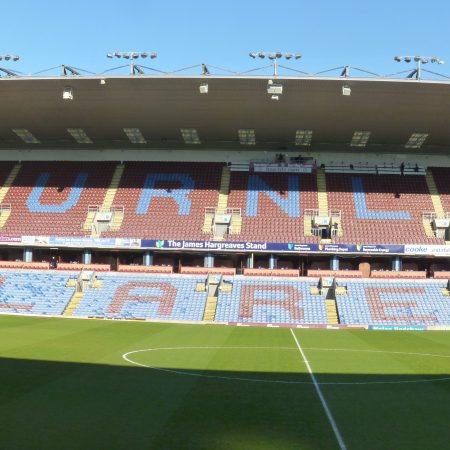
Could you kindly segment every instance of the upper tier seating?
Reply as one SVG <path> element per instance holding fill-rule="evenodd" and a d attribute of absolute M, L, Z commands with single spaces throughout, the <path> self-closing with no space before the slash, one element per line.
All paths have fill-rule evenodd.
<path fill-rule="evenodd" d="M 444 240 L 435 238 L 428 238 L 425 233 L 422 221 L 422 213 L 434 211 L 433 206 L 424 176 L 369 175 L 333 174 L 327 174 L 328 202 L 331 208 L 341 211 L 344 235 L 334 240 L 341 243 L 392 244 L 403 244 L 407 243 L 426 244 L 443 244 Z"/>
<path fill-rule="evenodd" d="M 342 280 L 342 284 L 347 284 L 347 296 L 337 296 L 337 306 L 341 323 L 346 324 L 397 325 L 450 325 L 450 297 L 443 295 L 442 290 L 446 286 L 445 282 L 438 283 L 434 282 L 417 282 L 413 284 L 409 282 L 375 282 Z"/>
<path fill-rule="evenodd" d="M 227 322 L 274 323 L 310 323 L 323 324 L 327 323 L 325 303 L 322 296 L 310 294 L 311 282 L 307 282 L 272 280 L 242 280 L 234 279 L 232 293 L 220 292 L 215 320 Z"/>
<path fill-rule="evenodd" d="M 4 234 L 30 235 L 35 236 L 39 235 L 80 236 L 85 234 L 82 230 L 82 225 L 86 218 L 89 205 L 101 205 L 112 177 L 116 163 L 105 162 L 24 162 L 12 186 L 9 190 L 3 202 L 11 205 L 11 214 L 0 232 Z M 0 183 L 4 183 L 7 175 L 3 176 Z"/>
<path fill-rule="evenodd" d="M 125 216 L 119 233 L 109 234 L 113 236 L 117 235 L 153 239 L 205 239 L 202 229 L 204 218 L 204 207 L 216 207 L 218 199 L 222 164 L 212 163 L 156 163 L 128 162 L 125 166 L 125 170 L 114 203 L 125 207 Z"/>
<path fill-rule="evenodd" d="M 133 237 L 137 238 L 202 240 L 212 238 L 202 232 L 205 207 L 217 207 L 223 164 L 215 163 L 127 162 L 112 205 L 124 207 L 124 217 L 118 231 L 102 233 L 102 236 Z M 24 235 L 38 235 L 82 236 L 90 233 L 82 230 L 89 207 L 103 205 L 117 162 L 24 162 L 18 174 L 3 200 L 3 204 L 11 205 L 11 213 L 1 230 L 1 234 Z M 343 235 L 332 240 L 339 243 L 392 244 L 442 244 L 444 239 L 427 237 L 422 221 L 422 213 L 435 211 L 424 176 L 372 175 L 327 173 L 328 209 L 341 212 Z M 318 243 L 320 238 L 313 236 L 304 236 L 304 210 L 318 210 L 317 180 L 315 174 L 276 174 L 241 172 L 232 172 L 227 207 L 241 209 L 242 225 L 240 234 L 225 236 L 225 240 Z M 446 183 L 450 169 L 433 169 L 445 209 L 450 211 L 450 193 Z M 0 184 L 4 184 L 13 165 L 9 162 L 0 164 Z"/>
<path fill-rule="evenodd" d="M 0 313 L 13 313 L 47 315 L 61 315 L 74 292 L 74 289 L 65 287 L 66 282 L 70 276 L 59 273 L 45 272 L 28 272 L 26 271 L 16 272 L 6 271 L 0 271 Z"/>
<path fill-rule="evenodd" d="M 242 226 L 241 233 L 236 236 L 228 236 L 226 240 L 285 242 L 305 242 L 309 243 L 318 242 L 318 237 L 304 237 L 303 226 L 303 216 L 305 209 L 318 209 L 317 188 L 315 175 L 311 174 L 296 175 L 292 174 L 275 174 L 239 172 L 232 172 L 228 202 L 229 208 L 241 208 L 242 214 Z"/>
<path fill-rule="evenodd" d="M 97 278 L 103 281 L 102 288 L 88 289 L 74 313 L 75 316 L 84 317 L 91 316 L 100 317 L 134 319 L 181 320 L 202 320 L 206 302 L 206 292 L 194 292 L 198 282 L 204 281 L 204 277 L 200 278 L 184 278 L 165 276 L 131 276 L 103 274 Z"/>

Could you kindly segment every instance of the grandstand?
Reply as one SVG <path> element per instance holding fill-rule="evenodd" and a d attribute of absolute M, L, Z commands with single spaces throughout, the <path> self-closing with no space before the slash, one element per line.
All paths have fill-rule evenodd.
<path fill-rule="evenodd" d="M 209 76 L 207 96 L 197 90 L 205 78 L 192 76 L 109 76 L 56 78 L 11 77 L 0 79 L 0 91 L 9 101 L 9 109 L 0 113 L 0 252 L 2 312 L 128 319 L 200 321 L 228 323 L 274 323 L 328 326 L 373 325 L 449 326 L 448 294 L 450 243 L 449 142 L 446 128 L 434 117 L 448 115 L 447 102 L 434 103 L 434 96 L 449 97 L 448 82 L 351 78 L 352 96 L 341 96 L 341 78 L 277 77 L 287 94 L 274 103 L 265 91 L 271 77 Z M 35 114 L 22 115 L 21 103 L 31 100 Z M 62 91 L 70 88 L 74 100 L 62 100 Z M 420 113 L 411 108 L 420 97 Z M 139 98 L 141 109 L 132 107 Z"/>
<path fill-rule="evenodd" d="M 255 76 L 104 75 L 0 78 L 0 94 L 6 106 L 0 110 L 0 329 L 3 395 L 1 448 L 109 448 L 205 448 L 315 448 L 325 449 L 443 448 L 448 447 L 448 402 L 450 306 L 450 167 L 448 126 L 450 87 L 449 81 L 376 78 Z M 284 89 L 275 100 L 267 92 L 274 83 Z"/>

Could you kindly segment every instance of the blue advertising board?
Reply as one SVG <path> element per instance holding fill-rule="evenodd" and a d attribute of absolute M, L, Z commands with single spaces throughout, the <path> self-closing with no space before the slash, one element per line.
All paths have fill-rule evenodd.
<path fill-rule="evenodd" d="M 395 330 L 416 331 L 420 331 L 425 330 L 428 328 L 425 326 L 420 326 L 400 325 L 369 325 L 368 329 L 371 330 Z"/>
<path fill-rule="evenodd" d="M 346 244 L 320 244 L 286 243 L 256 242 L 245 241 L 241 242 L 213 241 L 163 239 L 155 240 L 143 239 L 141 242 L 142 247 L 154 249 L 177 250 L 229 251 L 260 252 L 282 252 L 305 253 L 353 253 L 376 254 L 402 254 L 404 251 L 404 245 L 368 245 Z"/>

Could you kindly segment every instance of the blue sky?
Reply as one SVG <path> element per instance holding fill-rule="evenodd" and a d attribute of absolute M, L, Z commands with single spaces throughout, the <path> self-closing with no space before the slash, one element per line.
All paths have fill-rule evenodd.
<path fill-rule="evenodd" d="M 292 67 L 311 72 L 348 64 L 385 74 L 407 69 L 407 65 L 395 63 L 392 56 L 400 54 L 436 55 L 447 62 L 444 66 L 428 67 L 450 76 L 450 0 L 419 0 L 289 0 L 267 1 L 244 0 L 204 1 L 146 0 L 0 0 L 2 15 L 0 54 L 17 53 L 22 57 L 19 63 L 1 63 L 6 67 L 30 73 L 62 64 L 66 64 L 98 72 L 117 65 L 119 61 L 109 61 L 104 55 L 109 51 L 156 51 L 159 57 L 150 65 L 163 70 L 171 70 L 204 62 L 240 71 L 252 69 L 262 64 L 249 58 L 248 53 L 253 50 L 274 50 L 303 53 L 303 60 L 291 63 Z"/>

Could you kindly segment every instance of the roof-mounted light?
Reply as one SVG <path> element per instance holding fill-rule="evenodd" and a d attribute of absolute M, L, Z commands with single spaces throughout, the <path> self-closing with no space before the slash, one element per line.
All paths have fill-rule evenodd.
<path fill-rule="evenodd" d="M 369 140 L 371 133 L 371 131 L 355 131 L 352 137 L 350 144 L 350 146 L 355 147 L 366 147 L 367 144 Z"/>
<path fill-rule="evenodd" d="M 296 130 L 295 139 L 295 145 L 298 146 L 310 146 L 312 139 L 313 131 L 311 130 Z"/>
<path fill-rule="evenodd" d="M 21 139 L 26 143 L 29 144 L 39 144 L 40 142 L 29 130 L 25 129 L 13 129 L 12 131 Z"/>
<path fill-rule="evenodd" d="M 201 144 L 201 143 L 197 130 L 192 128 L 184 128 L 180 129 L 183 139 L 186 144 Z"/>
<path fill-rule="evenodd" d="M 241 145 L 255 145 L 256 143 L 255 134 L 255 130 L 251 129 L 240 129 L 238 130 L 238 134 L 239 140 Z"/>
<path fill-rule="evenodd" d="M 74 138 L 77 143 L 82 144 L 92 144 L 93 142 L 85 132 L 83 129 L 79 128 L 67 128 L 68 133 Z"/>
<path fill-rule="evenodd" d="M 136 144 L 146 144 L 147 142 L 140 130 L 137 128 L 123 128 L 124 131 L 131 143 Z"/>

